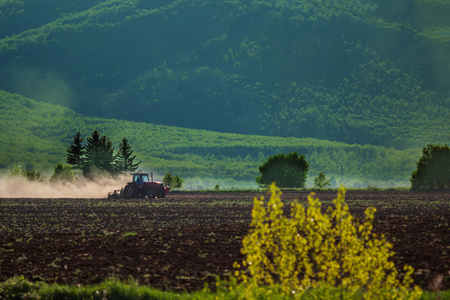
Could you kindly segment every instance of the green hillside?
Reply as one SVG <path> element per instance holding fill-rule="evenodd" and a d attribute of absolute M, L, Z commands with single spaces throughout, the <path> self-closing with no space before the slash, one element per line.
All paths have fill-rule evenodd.
<path fill-rule="evenodd" d="M 57 163 L 65 162 L 66 150 L 73 141 L 73 137 L 79 130 L 86 138 L 96 129 L 111 139 L 116 148 L 123 137 L 127 137 L 130 142 L 143 170 L 155 172 L 159 176 L 169 172 L 176 174 L 187 180 L 187 188 L 212 188 L 216 183 L 224 187 L 255 187 L 254 179 L 258 172 L 258 167 L 268 155 L 294 152 L 303 153 L 311 164 L 308 181 L 310 187 L 313 177 L 324 171 L 327 177 L 333 177 L 333 184 L 338 185 L 342 183 L 349 187 L 356 186 L 368 187 L 368 185 L 387 186 L 408 185 L 410 176 L 422 149 L 397 150 L 378 146 L 350 144 L 307 138 L 288 138 L 222 133 L 135 122 L 85 117 L 66 108 L 35 101 L 16 94 L 0 91 L 0 168 L 5 171 L 17 163 L 29 169 L 36 169 L 50 174 Z"/>
<path fill-rule="evenodd" d="M 420 148 L 429 143 L 449 143 L 450 134 L 450 0 L 344 0 L 340 1 L 280 0 L 201 1 L 197 0 L 80 0 L 76 1 L 38 0 L 30 1 L 0 0 L 0 89 L 49 103 L 62 105 L 86 116 L 242 134 L 304 138 L 309 137 L 362 145 L 369 144 L 399 149 Z M 208 147 L 191 145 L 189 155 L 206 156 Z M 246 158 L 246 151 L 237 150 L 229 154 L 211 150 L 210 154 Z M 51 139 L 57 136 L 66 141 L 73 132 L 59 133 L 57 126 L 55 134 L 41 137 Z M 89 119 L 108 130 L 111 123 L 105 119 Z M 155 151 L 168 151 L 174 146 L 169 142 Z M 228 142 L 235 142 L 242 136 L 230 134 Z M 159 168 L 165 163 L 161 155 L 160 161 L 152 158 Z M 178 148 L 170 155 L 188 155 Z M 260 150 L 248 151 L 254 160 Z M 268 156 L 274 148 L 269 147 L 261 153 Z M 87 132 L 95 127 L 86 121 L 85 127 Z M 182 130 L 169 127 L 153 127 L 168 130 Z M 144 154 L 145 145 L 136 145 Z M 289 139 L 279 141 L 312 141 L 318 141 Z M 336 174 L 339 167 L 328 167 Z M 249 178 L 248 171 L 238 176 Z M 222 144 L 227 149 L 241 149 Z M 121 122 L 116 124 L 139 124 Z"/>

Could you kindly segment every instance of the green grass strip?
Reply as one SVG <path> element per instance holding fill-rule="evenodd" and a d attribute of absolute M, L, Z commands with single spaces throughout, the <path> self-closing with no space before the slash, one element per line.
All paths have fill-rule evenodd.
<path fill-rule="evenodd" d="M 110 279 L 96 285 L 69 285 L 48 284 L 41 282 L 31 282 L 27 280 L 22 276 L 18 276 L 10 279 L 4 282 L 0 283 L 0 299 L 50 299 L 54 300 L 63 299 L 97 299 L 101 300 L 106 299 L 112 300 L 117 299 L 122 299 L 145 300 L 158 299 L 162 300 L 169 299 L 184 299 L 188 300 L 205 299 L 299 299 L 363 299 L 362 293 L 351 294 L 344 290 L 334 287 L 326 286 L 308 290 L 298 298 L 294 295 L 290 296 L 282 295 L 281 290 L 275 286 L 260 288 L 262 287 L 245 287 L 241 285 L 227 285 L 225 282 L 220 284 L 215 292 L 208 291 L 207 289 L 190 293 L 186 292 L 178 293 L 167 291 L 163 291 L 146 286 L 140 285 L 134 281 L 123 282 L 114 279 Z M 421 298 L 425 300 L 440 299 L 450 299 L 450 289 L 445 291 L 431 292 L 424 291 Z M 390 299 L 388 290 L 386 293 L 386 299 Z"/>

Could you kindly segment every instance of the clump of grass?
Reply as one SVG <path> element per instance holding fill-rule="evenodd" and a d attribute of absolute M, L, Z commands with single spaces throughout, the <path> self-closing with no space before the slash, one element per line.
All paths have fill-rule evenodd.
<path fill-rule="evenodd" d="M 123 238 L 128 237 L 136 236 L 138 234 L 135 232 L 125 232 L 127 233 L 123 233 L 122 236 Z"/>
<path fill-rule="evenodd" d="M 18 276 L 20 277 L 15 277 L 7 280 L 7 281 L 0 283 L 0 299 L 40 299 L 39 293 L 40 289 L 47 285 L 41 282 L 33 283 L 27 280 L 22 276 Z"/>

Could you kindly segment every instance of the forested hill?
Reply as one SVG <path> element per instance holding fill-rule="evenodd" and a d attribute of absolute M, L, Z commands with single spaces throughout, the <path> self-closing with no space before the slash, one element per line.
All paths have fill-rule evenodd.
<path fill-rule="evenodd" d="M 308 174 L 308 185 L 312 187 L 314 177 L 323 171 L 332 181 L 334 188 L 343 183 L 346 187 L 389 186 L 408 186 L 410 176 L 421 153 L 421 149 L 398 150 L 379 146 L 348 144 L 308 138 L 289 138 L 223 133 L 110 119 L 86 117 L 64 107 L 38 102 L 20 95 L 0 91 L 0 171 L 0 175 L 15 165 L 20 165 L 29 170 L 36 170 L 50 176 L 56 164 L 65 163 L 66 150 L 73 141 L 73 137 L 79 130 L 82 137 L 88 137 L 95 130 L 109 138 L 117 150 L 118 144 L 124 137 L 128 138 L 143 171 L 153 172 L 160 177 L 168 172 L 178 175 L 187 180 L 186 187 L 200 188 L 212 188 L 217 184 L 226 188 L 247 187 L 256 187 L 255 178 L 259 173 L 257 168 L 270 155 L 296 151 L 305 155 L 310 167 Z"/>
<path fill-rule="evenodd" d="M 167 0 L 63 0 L 0 0 L 0 89 L 18 93 L 41 101 L 62 105 L 86 115 L 235 133 L 318 138 L 352 143 L 391 146 L 397 148 L 421 147 L 428 143 L 448 143 L 450 137 L 450 0 L 247 0 L 231 1 Z"/>

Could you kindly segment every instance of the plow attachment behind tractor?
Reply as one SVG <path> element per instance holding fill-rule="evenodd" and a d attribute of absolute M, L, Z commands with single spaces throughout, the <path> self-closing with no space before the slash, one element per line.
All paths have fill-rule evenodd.
<path fill-rule="evenodd" d="M 112 199 L 116 199 L 123 198 L 125 197 L 123 192 L 123 188 L 119 190 L 114 190 L 113 192 L 109 192 L 108 195 L 108 200 Z"/>

